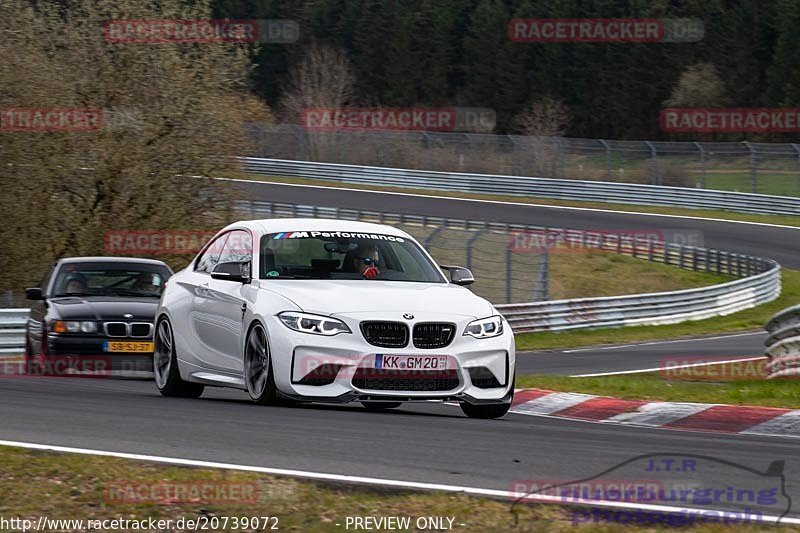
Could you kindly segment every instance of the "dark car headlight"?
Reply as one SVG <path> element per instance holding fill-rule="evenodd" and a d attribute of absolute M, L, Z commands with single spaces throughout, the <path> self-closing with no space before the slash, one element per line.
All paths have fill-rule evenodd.
<path fill-rule="evenodd" d="M 51 323 L 51 331 L 58 333 L 77 333 L 92 334 L 98 332 L 98 326 L 97 322 L 91 321 L 66 321 L 56 320 Z"/>

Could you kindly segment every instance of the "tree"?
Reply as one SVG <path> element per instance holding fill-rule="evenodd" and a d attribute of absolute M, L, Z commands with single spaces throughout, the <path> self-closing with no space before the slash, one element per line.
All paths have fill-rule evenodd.
<path fill-rule="evenodd" d="M 725 85 L 716 68 L 711 63 L 699 63 L 687 67 L 680 77 L 673 89 L 670 98 L 663 103 L 667 107 L 722 107 L 729 102 Z"/>
<path fill-rule="evenodd" d="M 521 135 L 554 137 L 563 136 L 566 131 L 569 121 L 569 114 L 567 106 L 561 101 L 552 97 L 546 96 L 534 101 L 515 117 L 515 123 Z"/>
<path fill-rule="evenodd" d="M 74 0 L 57 3 L 37 3 L 34 9 L 27 0 L 8 0 L 0 4 L 0 53 L 8 68 L 0 70 L 0 109 L 65 108 L 104 110 L 100 128 L 88 131 L 22 132 L 0 131 L 0 179 L 3 189 L 0 206 L 5 218 L 0 230 L 4 250 L 0 257 L 0 289 L 18 288 L 35 283 L 53 260 L 61 256 L 103 254 L 103 234 L 109 230 L 201 229 L 218 226 L 230 216 L 230 195 L 211 180 L 193 179 L 193 175 L 214 176 L 232 169 L 230 156 L 243 154 L 246 144 L 243 122 L 254 116 L 268 121 L 270 112 L 248 93 L 249 60 L 242 44 L 137 44 L 107 41 L 102 34 L 106 20 L 164 19 L 194 20 L 210 18 L 208 6 L 203 0 L 189 6 L 181 0 L 162 0 L 157 4 L 126 0 Z"/>
<path fill-rule="evenodd" d="M 289 122 L 297 122 L 305 109 L 322 108 L 340 108 L 350 103 L 354 96 L 355 80 L 351 64 L 344 52 L 324 44 L 314 43 L 307 48 L 305 54 L 299 62 L 290 69 L 280 108 L 283 120 Z"/>

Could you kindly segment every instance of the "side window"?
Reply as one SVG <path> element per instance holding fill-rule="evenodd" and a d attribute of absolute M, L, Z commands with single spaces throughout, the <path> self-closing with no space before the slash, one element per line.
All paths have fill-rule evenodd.
<path fill-rule="evenodd" d="M 226 233 L 214 239 L 197 260 L 195 264 L 195 271 L 210 273 L 219 261 L 219 257 L 223 247 L 230 233 Z"/>
<path fill-rule="evenodd" d="M 229 236 L 222 250 L 217 262 L 219 263 L 230 262 L 250 262 L 252 255 L 252 238 L 249 232 L 240 230 L 236 230 L 229 233 Z"/>

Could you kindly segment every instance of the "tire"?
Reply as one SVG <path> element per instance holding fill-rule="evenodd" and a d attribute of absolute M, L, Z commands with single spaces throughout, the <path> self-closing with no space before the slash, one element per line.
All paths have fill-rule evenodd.
<path fill-rule="evenodd" d="M 475 405 L 464 402 L 461 403 L 461 408 L 465 415 L 471 418 L 486 419 L 492 419 L 499 418 L 505 415 L 511 407 L 511 403 L 485 404 Z"/>
<path fill-rule="evenodd" d="M 25 337 L 25 341 L 23 354 L 24 356 L 24 373 L 28 375 L 35 374 L 34 369 L 37 365 L 36 359 L 31 352 L 30 341 L 29 336 L 26 330 Z"/>
<path fill-rule="evenodd" d="M 361 404 L 368 410 L 375 411 L 379 411 L 389 409 L 396 408 L 402 405 L 402 402 L 381 402 L 365 401 Z"/>
<path fill-rule="evenodd" d="M 247 391 L 254 403 L 261 405 L 273 405 L 284 404 L 279 399 L 275 382 L 270 348 L 265 329 L 260 323 L 256 323 L 249 331 L 244 349 L 244 379 Z"/>
<path fill-rule="evenodd" d="M 204 385 L 184 381 L 180 376 L 176 354 L 174 337 L 170 323 L 167 319 L 163 319 L 158 322 L 154 339 L 154 346 L 153 365 L 156 385 L 161 395 L 166 397 L 197 398 L 201 396 L 204 390 Z"/>
<path fill-rule="evenodd" d="M 38 354 L 34 354 L 31 349 L 30 340 L 26 330 L 26 335 L 24 351 L 24 371 L 26 375 L 42 376 L 45 374 L 46 366 L 46 355 L 45 351 L 46 347 L 46 331 L 43 331 L 42 338 L 40 345 L 40 350 Z"/>

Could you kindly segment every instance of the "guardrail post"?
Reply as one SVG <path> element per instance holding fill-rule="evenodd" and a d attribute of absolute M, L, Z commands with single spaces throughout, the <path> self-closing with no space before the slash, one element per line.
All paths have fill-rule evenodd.
<path fill-rule="evenodd" d="M 506 247 L 505 255 L 506 261 L 506 303 L 512 303 L 512 253 L 510 247 Z"/>
<path fill-rule="evenodd" d="M 749 171 L 750 169 L 750 193 L 757 193 L 757 181 L 756 183 L 757 163 L 756 154 L 751 144 L 747 141 L 743 141 L 744 145 L 747 147 L 750 152 Z"/>
<path fill-rule="evenodd" d="M 698 149 L 700 154 L 701 170 L 702 168 L 701 179 L 701 188 L 706 189 L 706 170 L 707 172 L 706 163 L 706 154 L 704 149 L 699 142 L 693 142 Z"/>
<path fill-rule="evenodd" d="M 487 230 L 484 228 L 479 230 L 469 239 L 467 243 L 466 256 L 466 268 L 472 270 L 473 260 L 473 248 L 475 243 Z"/>
<path fill-rule="evenodd" d="M 510 135 L 505 136 L 510 140 L 512 147 L 512 165 L 511 174 L 516 176 L 522 174 L 520 162 L 518 158 L 519 151 L 518 150 L 518 144 L 516 140 L 516 136 Z"/>
<path fill-rule="evenodd" d="M 661 180 L 660 179 L 660 175 L 657 154 L 655 147 L 650 141 L 644 141 L 649 148 L 651 153 L 652 167 L 652 185 L 659 185 Z"/>
<path fill-rule="evenodd" d="M 439 226 L 431 232 L 425 240 L 424 243 L 424 247 L 427 248 L 430 246 L 433 241 L 444 228 L 445 230 L 445 226 Z"/>
<path fill-rule="evenodd" d="M 429 160 L 427 165 L 428 169 L 433 170 L 433 161 L 431 141 L 430 137 L 427 132 L 422 131 L 422 136 L 425 142 L 427 159 Z"/>
<path fill-rule="evenodd" d="M 683 245 L 679 245 L 679 262 L 678 264 L 679 268 L 684 268 L 684 260 L 685 246 Z"/>
<path fill-rule="evenodd" d="M 549 283 L 549 249 L 545 246 L 545 251 L 542 256 L 542 261 L 539 267 L 539 272 L 536 280 L 536 284 L 534 290 L 534 301 L 545 301 L 549 299 L 548 289 Z"/>
<path fill-rule="evenodd" d="M 611 152 L 610 147 L 606 141 L 602 139 L 597 139 L 603 146 L 605 150 L 606 179 L 610 181 L 612 180 L 611 175 Z"/>

